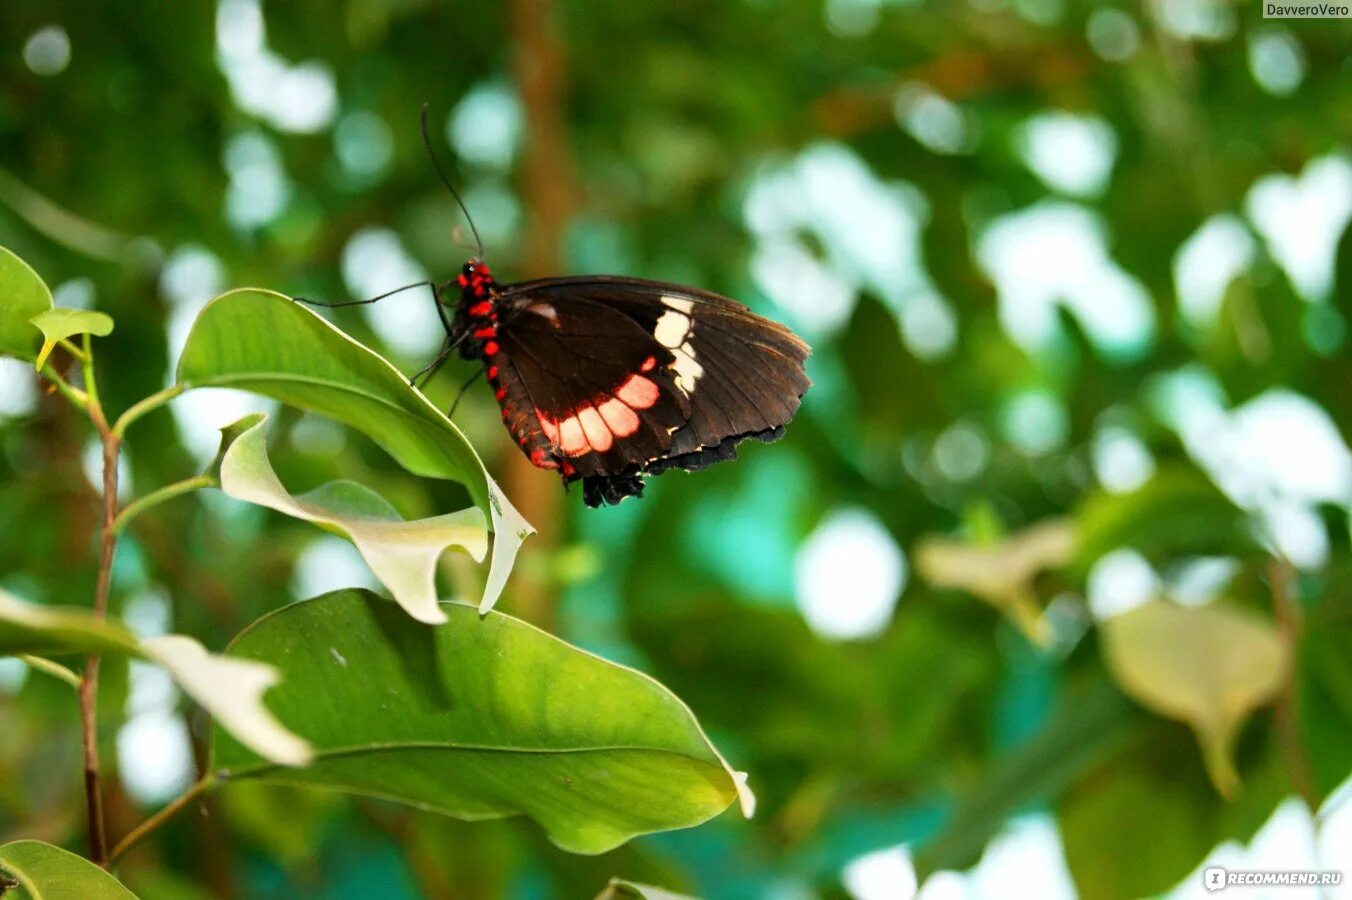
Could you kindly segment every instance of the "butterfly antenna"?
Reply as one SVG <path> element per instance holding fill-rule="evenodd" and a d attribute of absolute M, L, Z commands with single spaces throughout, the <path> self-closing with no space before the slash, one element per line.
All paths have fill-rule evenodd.
<path fill-rule="evenodd" d="M 421 112 L 421 127 L 423 140 L 429 156 L 440 179 L 449 190 L 455 199 L 466 219 L 474 236 L 477 247 L 477 255 L 481 260 L 485 254 L 481 238 L 466 206 L 459 193 L 446 175 L 439 162 L 430 140 L 428 125 L 428 104 L 424 103 Z"/>

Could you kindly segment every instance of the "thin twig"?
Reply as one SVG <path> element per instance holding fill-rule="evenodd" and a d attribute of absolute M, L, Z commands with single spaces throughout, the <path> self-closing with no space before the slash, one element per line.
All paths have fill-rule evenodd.
<path fill-rule="evenodd" d="M 216 477 L 209 475 L 200 475 L 167 485 L 128 503 L 117 515 L 112 527 L 115 534 L 120 534 L 133 519 L 150 508 L 197 489 L 215 487 L 217 483 Z"/>
<path fill-rule="evenodd" d="M 1288 589 L 1295 574 L 1292 565 L 1282 557 L 1270 561 L 1268 573 L 1274 611 L 1282 639 L 1287 649 L 1288 668 L 1275 708 L 1275 721 L 1285 765 L 1292 788 L 1302 799 L 1313 814 L 1318 809 L 1320 800 L 1308 755 L 1299 727 L 1297 687 L 1297 668 L 1295 662 L 1303 629 L 1301 610 Z"/>
<path fill-rule="evenodd" d="M 201 777 L 183 793 L 144 821 L 116 844 L 109 857 L 109 863 L 113 864 L 137 843 L 160 827 L 211 787 L 214 782 L 214 775 L 210 771 Z"/>
<path fill-rule="evenodd" d="M 105 228 L 76 215 L 27 185 L 8 171 L 0 169 L 0 203 L 10 208 L 37 230 L 56 242 L 73 250 L 95 258 L 111 260 L 120 259 L 132 238 Z"/>
<path fill-rule="evenodd" d="M 49 380 L 60 393 L 75 406 L 82 410 L 86 409 L 88 400 L 85 392 L 69 384 L 49 363 L 45 363 L 40 374 Z"/>
<path fill-rule="evenodd" d="M 183 393 L 188 388 L 181 384 L 175 384 L 147 397 L 136 403 L 124 412 L 117 420 L 112 429 L 115 435 L 120 438 L 124 436 L 128 427 L 141 417 L 165 404 Z"/>

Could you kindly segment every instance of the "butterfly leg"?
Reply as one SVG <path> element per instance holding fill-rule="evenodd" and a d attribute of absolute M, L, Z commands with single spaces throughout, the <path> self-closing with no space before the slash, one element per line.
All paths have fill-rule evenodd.
<path fill-rule="evenodd" d="M 480 377 L 484 374 L 484 369 L 478 368 L 470 378 L 463 383 L 447 413 L 448 418 L 452 417 L 458 405 L 466 390 Z"/>
<path fill-rule="evenodd" d="M 448 336 L 443 342 L 442 346 L 437 356 L 420 370 L 408 379 L 411 387 L 419 387 L 419 380 L 426 384 L 441 366 L 455 347 Z"/>

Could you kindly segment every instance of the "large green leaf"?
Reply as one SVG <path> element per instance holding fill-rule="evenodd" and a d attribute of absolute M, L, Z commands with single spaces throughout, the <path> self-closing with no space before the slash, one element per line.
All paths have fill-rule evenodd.
<path fill-rule="evenodd" d="M 280 764 L 301 765 L 309 759 L 309 747 L 286 729 L 263 706 L 262 695 L 277 682 L 276 667 L 207 652 L 197 641 L 183 635 L 166 635 L 140 640 L 120 623 L 97 618 L 87 610 L 75 608 L 49 608 L 20 601 L 0 589 L 0 655 L 116 653 L 157 663 L 165 668 L 182 689 L 228 729 L 260 753 Z"/>
<path fill-rule="evenodd" d="M 274 292 L 242 288 L 219 296 L 206 306 L 195 323 L 178 365 L 178 381 L 186 387 L 233 387 L 252 391 L 335 419 L 364 432 L 413 474 L 465 483 L 475 501 L 489 516 L 495 536 L 481 610 L 491 608 L 500 594 L 522 540 L 534 531 L 502 494 L 459 429 L 408 382 L 390 362 L 354 340 L 310 310 Z"/>
<path fill-rule="evenodd" d="M 86 859 L 55 846 L 35 840 L 19 840 L 0 846 L 0 895 L 17 900 L 136 900 L 135 896 L 112 875 Z"/>
<path fill-rule="evenodd" d="M 240 635 L 227 652 L 278 666 L 285 678 L 267 701 L 278 717 L 315 747 L 315 762 L 305 769 L 278 770 L 218 730 L 213 739 L 213 769 L 223 778 L 253 777 L 281 783 L 312 785 L 387 798 L 471 820 L 525 814 L 538 822 L 557 846 L 576 853 L 602 853 L 639 834 L 693 826 L 721 812 L 740 796 L 749 815 L 750 797 L 681 701 L 653 679 L 575 648 L 519 620 L 497 613 L 481 618 L 471 606 L 445 602 L 448 624 L 429 627 L 411 620 L 392 603 L 367 592 L 348 589 L 291 605 L 261 619 Z"/>
<path fill-rule="evenodd" d="M 265 436 L 267 416 L 257 413 L 223 429 L 222 450 L 215 467 L 222 491 L 232 497 L 265 506 L 343 535 L 352 541 L 375 575 L 389 589 L 393 598 L 414 618 L 433 625 L 446 621 L 437 601 L 435 580 L 436 566 L 444 550 L 453 545 L 464 549 L 475 561 L 482 561 L 487 549 L 487 532 L 484 514 L 475 507 L 440 516 L 406 521 L 379 495 L 362 485 L 350 482 L 330 482 L 300 497 L 292 496 L 282 484 L 269 461 Z"/>
<path fill-rule="evenodd" d="M 58 342 L 77 335 L 88 334 L 101 337 L 111 334 L 114 324 L 112 318 L 105 313 L 89 310 L 61 308 L 53 308 L 33 316 L 30 322 L 42 333 L 44 340 L 34 364 L 40 370 Z"/>
<path fill-rule="evenodd" d="M 38 336 L 30 322 L 33 317 L 51 309 L 53 304 L 51 292 L 35 271 L 8 249 L 0 246 L 0 353 L 27 359 L 34 359 Z"/>

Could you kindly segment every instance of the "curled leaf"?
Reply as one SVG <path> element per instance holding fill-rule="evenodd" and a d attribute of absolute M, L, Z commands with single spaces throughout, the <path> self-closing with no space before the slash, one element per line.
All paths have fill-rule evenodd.
<path fill-rule="evenodd" d="M 435 580 L 437 560 L 448 547 L 462 547 L 475 561 L 482 561 L 487 550 L 487 529 L 483 514 L 475 507 L 436 517 L 405 521 L 383 498 L 363 486 L 349 482 L 333 482 L 297 498 L 284 488 L 268 460 L 265 437 L 266 416 L 254 415 L 223 429 L 223 450 L 219 457 L 220 488 L 228 495 L 322 526 L 351 540 L 378 579 L 389 589 L 394 599 L 414 618 L 433 625 L 447 621 L 437 602 Z"/>
<path fill-rule="evenodd" d="M 196 699 L 211 716 L 243 743 L 255 749 L 277 764 L 303 766 L 309 762 L 312 754 L 308 743 L 284 728 L 264 706 L 263 695 L 280 681 L 278 671 L 271 665 L 209 653 L 199 642 L 181 635 L 167 635 L 143 640 L 141 647 L 145 657 L 163 665 L 184 692 Z"/>
<path fill-rule="evenodd" d="M 933 536 L 921 541 L 915 549 L 914 557 L 917 573 L 934 587 L 961 590 L 978 597 L 1012 618 L 1036 643 L 1045 644 L 1051 639 L 1050 630 L 1035 601 L 1032 588 L 1034 579 L 1041 571 L 1062 567 L 1072 560 L 1077 540 L 1074 528 L 1066 519 L 1048 519 L 1031 526 L 1003 540 L 987 545 Z"/>
<path fill-rule="evenodd" d="M 1289 662 L 1287 648 L 1274 624 L 1246 611 L 1219 603 L 1198 607 L 1186 607 L 1163 601 L 1152 601 L 1107 620 L 1102 625 L 1102 645 L 1108 668 L 1123 691 L 1154 713 L 1187 723 L 1196 734 L 1210 779 L 1223 796 L 1231 796 L 1240 781 L 1231 756 L 1238 729 L 1250 713 L 1273 699 L 1283 683 Z"/>
<path fill-rule="evenodd" d="M 309 758 L 308 745 L 281 725 L 262 703 L 262 694 L 277 684 L 278 672 L 273 666 L 210 653 L 192 638 L 175 635 L 140 640 L 119 622 L 99 619 L 86 610 L 73 608 L 50 608 L 23 602 L 0 590 L 0 655 L 116 653 L 161 664 L 185 693 L 203 707 L 244 744 L 264 758 L 281 765 L 303 765 Z"/>
<path fill-rule="evenodd" d="M 96 336 L 106 336 L 112 332 L 114 323 L 111 317 L 102 312 L 76 309 L 52 308 L 33 316 L 29 321 L 42 332 L 44 341 L 35 361 L 35 367 L 40 371 L 58 342 L 77 335 L 90 334 Z"/>
<path fill-rule="evenodd" d="M 498 600 L 522 541 L 535 532 L 505 498 L 460 430 L 389 362 L 310 310 L 276 292 L 244 288 L 216 297 L 199 313 L 178 365 L 178 383 L 185 388 L 216 386 L 245 389 L 332 418 L 366 434 L 409 471 L 419 476 L 455 480 L 466 486 L 478 507 L 488 515 L 494 537 L 489 572 L 479 609 L 487 612 Z"/>

